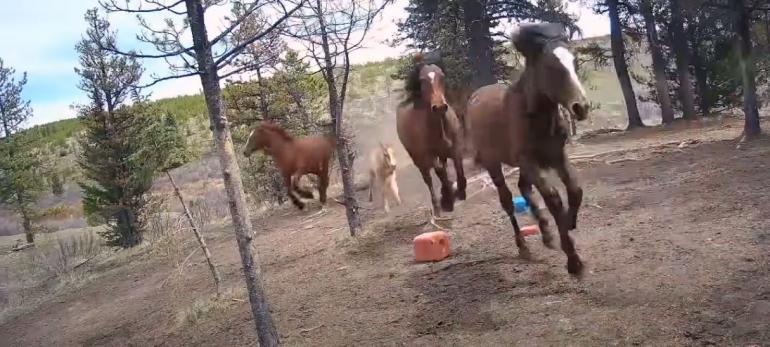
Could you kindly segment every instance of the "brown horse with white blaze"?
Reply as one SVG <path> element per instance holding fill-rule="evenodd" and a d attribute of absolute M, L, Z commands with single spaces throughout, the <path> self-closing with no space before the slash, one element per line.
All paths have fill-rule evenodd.
<path fill-rule="evenodd" d="M 334 145 L 334 139 L 321 136 L 310 136 L 295 138 L 279 126 L 268 121 L 263 121 L 252 131 L 242 153 L 248 158 L 254 151 L 263 150 L 273 157 L 274 162 L 282 174 L 289 198 L 300 209 L 304 209 L 304 204 L 295 194 L 307 199 L 313 199 L 313 193 L 301 189 L 298 185 L 299 179 L 305 174 L 315 174 L 319 179 L 319 199 L 323 207 L 326 201 L 326 192 L 329 182 L 329 162 L 332 156 Z"/>
<path fill-rule="evenodd" d="M 397 108 L 397 130 L 399 138 L 415 165 L 419 170 L 430 194 L 433 216 L 441 216 L 441 209 L 448 212 L 453 212 L 455 197 L 463 201 L 466 196 L 466 183 L 462 161 L 462 127 L 454 111 L 447 103 L 444 85 L 444 73 L 437 65 L 423 63 L 421 54 L 415 55 L 415 66 L 407 78 L 405 89 L 408 97 Z M 447 175 L 446 162 L 450 157 L 453 161 L 457 182 L 457 190 L 453 192 L 452 183 Z M 434 170 L 441 183 L 441 202 L 440 207 L 432 183 L 430 169 Z"/>
<path fill-rule="evenodd" d="M 578 184 L 565 152 L 564 146 L 568 137 L 568 129 L 559 113 L 559 105 L 567 109 L 579 121 L 587 118 L 589 106 L 584 89 L 576 75 L 573 54 L 568 50 L 563 25 L 547 23 L 522 25 L 512 35 L 513 46 L 525 56 L 525 69 L 519 80 L 510 86 L 491 85 L 480 88 L 470 97 L 466 122 L 466 127 L 476 155 L 476 162 L 485 167 L 498 191 L 500 202 L 508 216 L 515 232 L 517 246 L 523 257 L 529 257 L 529 251 L 514 215 L 511 192 L 506 185 L 502 169 L 502 163 L 520 168 L 518 187 L 522 195 L 531 206 L 531 210 L 541 229 L 543 243 L 551 249 L 552 239 L 547 220 L 540 214 L 539 207 L 531 198 L 533 183 L 541 194 L 558 227 L 562 249 L 568 257 L 567 268 L 569 273 L 576 274 L 582 272 L 583 266 L 568 231 L 576 228 L 578 211 L 582 200 L 583 190 Z M 566 187 L 568 198 L 569 210 L 565 211 L 558 190 L 541 175 L 546 169 L 554 169 Z"/>

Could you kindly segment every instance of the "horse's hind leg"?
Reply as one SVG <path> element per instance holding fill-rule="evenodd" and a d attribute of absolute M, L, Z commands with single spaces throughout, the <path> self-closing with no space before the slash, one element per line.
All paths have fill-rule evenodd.
<path fill-rule="evenodd" d="M 457 149 L 452 159 L 455 170 L 456 177 L 457 181 L 457 190 L 454 195 L 460 200 L 466 200 L 466 185 L 467 185 L 462 161 L 462 157 L 461 153 L 462 149 Z"/>
<path fill-rule="evenodd" d="M 428 168 L 419 168 L 420 172 L 422 176 L 424 182 L 427 186 L 429 190 L 431 201 L 434 216 L 440 216 L 440 210 L 438 200 L 435 195 L 434 188 L 432 184 L 432 178 L 430 172 Z"/>
<path fill-rule="evenodd" d="M 576 229 L 578 211 L 582 203 L 583 195 L 583 189 L 578 185 L 576 175 L 570 163 L 569 163 L 566 158 L 560 163 L 562 164 L 556 166 L 557 173 L 564 184 L 567 192 L 568 204 L 567 220 L 569 230 Z"/>
<path fill-rule="evenodd" d="M 537 203 L 532 198 L 532 181 L 523 170 L 520 170 L 519 176 L 518 187 L 523 197 L 530 207 L 530 211 L 537 221 L 540 229 L 543 243 L 548 248 L 554 248 L 553 243 L 553 237 L 550 229 L 548 220 L 543 216 Z"/>
<path fill-rule="evenodd" d="M 448 177 L 448 174 L 446 168 L 446 158 L 440 158 L 434 169 L 441 183 L 441 206 L 444 211 L 448 212 L 452 212 L 454 208 L 454 198 L 453 193 L 452 184 Z"/>
<path fill-rule="evenodd" d="M 500 163 L 486 168 L 493 182 L 497 189 L 501 206 L 508 216 L 514 230 L 516 243 L 521 257 L 526 259 L 530 257 L 530 253 L 515 217 L 511 191 L 509 189 L 506 184 L 501 164 Z"/>
<path fill-rule="evenodd" d="M 307 199 L 311 199 L 314 197 L 313 196 L 312 192 L 307 191 L 299 187 L 299 182 L 302 176 L 302 175 L 297 174 L 299 175 L 295 175 L 292 179 L 292 184 L 295 192 L 301 197 Z"/>
<path fill-rule="evenodd" d="M 284 180 L 286 187 L 287 190 L 287 194 L 294 205 L 300 209 L 300 210 L 304 209 L 304 205 L 297 196 L 294 195 L 294 183 L 291 175 L 284 175 Z"/>
<path fill-rule="evenodd" d="M 568 260 L 567 265 L 567 269 L 570 274 L 580 274 L 583 269 L 583 265 L 577 253 L 572 239 L 569 234 L 569 227 L 566 214 L 564 209 L 562 200 L 556 188 L 540 175 L 531 175 L 536 171 L 528 171 L 527 176 L 535 180 L 535 185 L 543 198 L 550 212 L 553 216 L 558 227 L 562 249 L 566 255 Z"/>

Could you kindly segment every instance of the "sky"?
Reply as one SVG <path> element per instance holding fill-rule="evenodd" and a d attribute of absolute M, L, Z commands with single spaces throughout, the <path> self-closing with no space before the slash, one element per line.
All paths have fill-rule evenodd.
<path fill-rule="evenodd" d="M 77 87 L 78 77 L 73 70 L 79 60 L 74 49 L 75 43 L 81 38 L 85 30 L 84 14 L 87 9 L 98 6 L 97 0 L 0 0 L 0 55 L 5 65 L 15 68 L 18 77 L 23 72 L 27 72 L 28 82 L 23 92 L 24 98 L 31 101 L 34 117 L 25 124 L 30 126 L 77 116 L 71 105 L 88 102 L 84 94 Z M 391 47 L 385 41 L 396 36 L 396 23 L 406 16 L 405 7 L 409 0 L 396 0 L 394 4 L 388 6 L 376 21 L 367 38 L 365 48 L 355 52 L 351 57 L 352 63 L 363 63 L 402 55 L 407 52 L 404 47 Z M 591 10 L 570 1 L 569 10 L 580 17 L 578 22 L 585 38 L 609 34 L 609 21 L 605 16 L 593 14 Z M 166 81 L 153 86 L 150 90 L 153 99 L 200 92 L 200 83 L 196 76 L 183 79 Z M 118 30 L 119 47 L 136 48 L 132 47 L 134 35 L 140 31 L 135 17 L 127 15 L 114 15 L 109 18 L 113 28 Z M 210 35 L 216 35 L 224 25 L 224 17 L 230 10 L 223 6 L 208 13 L 207 23 Z M 143 64 L 147 71 L 146 76 L 168 74 L 165 62 L 144 60 Z M 163 18 L 151 18 L 151 22 L 159 23 Z"/>

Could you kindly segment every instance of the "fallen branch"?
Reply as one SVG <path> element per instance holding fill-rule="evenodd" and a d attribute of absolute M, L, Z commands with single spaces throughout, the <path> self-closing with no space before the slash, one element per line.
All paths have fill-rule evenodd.
<path fill-rule="evenodd" d="M 78 264 L 73 267 L 73 270 L 76 269 L 81 266 L 85 264 L 91 260 L 98 256 L 98 254 L 96 254 L 89 258 L 84 260 Z"/>
<path fill-rule="evenodd" d="M 14 247 L 12 250 L 13 252 L 17 252 L 25 249 L 30 248 L 34 246 L 34 243 L 28 243 L 20 245 Z"/>
<path fill-rule="evenodd" d="M 324 326 L 324 324 L 321 324 L 315 327 L 305 329 L 301 329 L 300 332 L 303 333 L 312 332 L 310 331 L 316 330 Z"/>

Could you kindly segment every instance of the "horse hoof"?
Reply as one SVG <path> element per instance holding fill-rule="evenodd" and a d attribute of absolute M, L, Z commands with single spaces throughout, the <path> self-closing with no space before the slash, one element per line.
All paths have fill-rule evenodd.
<path fill-rule="evenodd" d="M 520 248 L 519 251 L 519 257 L 524 260 L 530 260 L 532 259 L 532 255 L 529 249 L 527 248 Z"/>
<path fill-rule="evenodd" d="M 457 190 L 455 193 L 456 198 L 461 201 L 466 200 L 466 191 L 464 190 Z"/>
<path fill-rule="evenodd" d="M 567 267 L 568 273 L 573 274 L 571 275 L 581 276 L 584 268 L 582 261 L 577 257 L 573 257 L 575 258 L 569 258 L 567 263 Z"/>
<path fill-rule="evenodd" d="M 443 211 L 448 212 L 453 212 L 454 206 L 454 205 L 453 201 L 448 199 L 443 199 L 442 202 L 441 206 Z"/>

